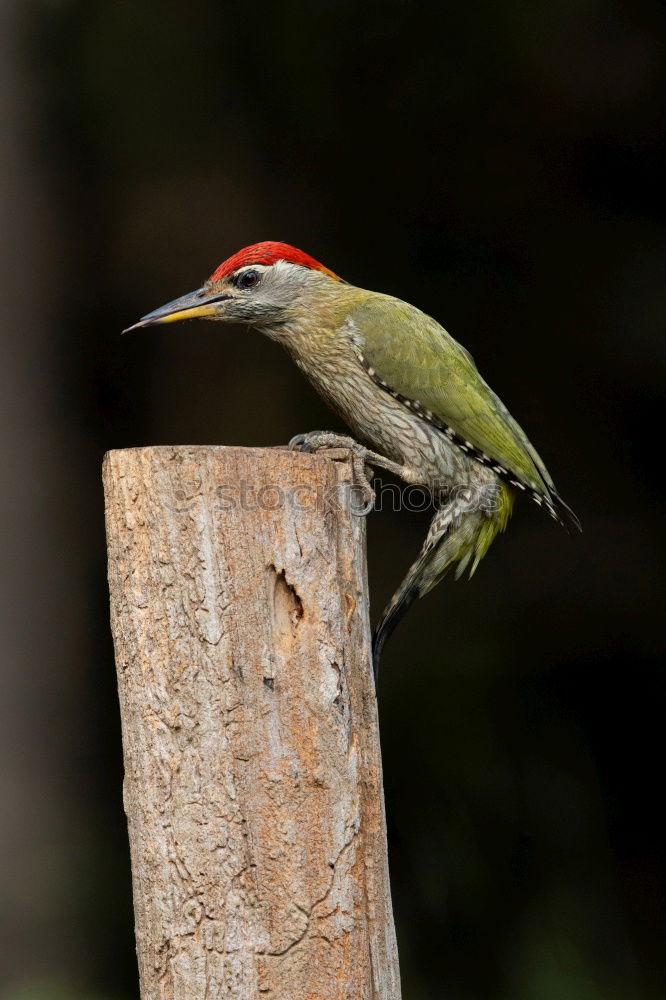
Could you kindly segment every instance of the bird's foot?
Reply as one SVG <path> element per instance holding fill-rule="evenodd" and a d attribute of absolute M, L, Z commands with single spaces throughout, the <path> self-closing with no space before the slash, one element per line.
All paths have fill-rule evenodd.
<path fill-rule="evenodd" d="M 382 468 L 412 484 L 423 481 L 421 475 L 415 470 L 392 460 L 360 444 L 349 436 L 326 431 L 314 431 L 304 434 L 300 434 L 291 439 L 288 446 L 290 450 L 298 449 L 307 452 L 312 452 L 322 449 L 345 449 L 360 457 L 366 465 Z"/>
<path fill-rule="evenodd" d="M 350 450 L 363 447 L 350 436 L 338 434 L 334 432 L 318 430 L 295 435 L 289 442 L 288 446 L 289 450 L 297 450 L 307 453 L 313 453 L 320 450 L 343 448 Z"/>
<path fill-rule="evenodd" d="M 327 431 L 313 431 L 295 436 L 289 442 L 289 450 L 297 450 L 307 453 L 313 453 L 323 450 L 343 449 L 351 453 L 351 458 L 354 488 L 359 491 L 363 507 L 363 513 L 368 513 L 373 509 L 375 496 L 366 467 L 382 463 L 387 460 L 361 445 L 351 437 Z"/>

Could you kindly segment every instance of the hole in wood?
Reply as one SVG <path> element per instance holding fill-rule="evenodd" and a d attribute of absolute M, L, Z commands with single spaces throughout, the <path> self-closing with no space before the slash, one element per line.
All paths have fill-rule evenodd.
<path fill-rule="evenodd" d="M 303 604 L 293 585 L 286 580 L 285 570 L 278 571 L 275 566 L 271 564 L 268 569 L 273 578 L 272 609 L 272 623 L 276 649 L 284 654 L 291 648 L 296 632 L 304 613 Z"/>

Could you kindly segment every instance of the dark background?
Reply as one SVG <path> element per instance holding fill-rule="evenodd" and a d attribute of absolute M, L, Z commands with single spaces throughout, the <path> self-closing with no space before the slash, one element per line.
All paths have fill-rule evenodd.
<path fill-rule="evenodd" d="M 107 604 L 100 464 L 105 449 L 161 443 L 277 444 L 302 430 L 338 426 L 276 345 L 242 329 L 192 323 L 120 337 L 118 331 L 148 310 L 195 287 L 230 253 L 254 241 L 278 238 L 303 248 L 355 284 L 396 294 L 434 314 L 472 351 L 482 372 L 524 425 L 585 528 L 572 539 L 525 501 L 471 583 L 446 581 L 407 617 L 385 653 L 380 703 L 393 890 L 406 1000 L 654 1000 L 664 996 L 663 737 L 664 706 L 660 496 L 664 350 L 663 134 L 664 8 L 649 0 L 546 0 L 428 4 L 394 1 L 218 4 L 211 1 L 5 0 L 0 9 L 2 408 L 2 761 L 2 1000 L 124 1000 L 137 995 L 126 831 L 121 799 L 121 747 Z M 374 514 L 369 546 L 373 609 L 377 614 L 419 547 L 426 523 L 415 514 Z"/>

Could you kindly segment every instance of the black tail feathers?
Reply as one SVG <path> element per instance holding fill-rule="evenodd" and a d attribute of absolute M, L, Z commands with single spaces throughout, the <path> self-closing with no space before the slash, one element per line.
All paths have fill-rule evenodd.
<path fill-rule="evenodd" d="M 408 610 L 419 596 L 418 586 L 414 585 L 413 587 L 402 589 L 396 594 L 384 611 L 373 635 L 372 646 L 373 674 L 377 686 L 380 659 L 384 645 Z"/>
<path fill-rule="evenodd" d="M 564 501 L 560 495 L 551 490 L 551 496 L 556 513 L 557 519 L 571 534 L 571 529 L 575 528 L 578 532 L 582 532 L 582 526 L 581 521 L 569 505 Z"/>

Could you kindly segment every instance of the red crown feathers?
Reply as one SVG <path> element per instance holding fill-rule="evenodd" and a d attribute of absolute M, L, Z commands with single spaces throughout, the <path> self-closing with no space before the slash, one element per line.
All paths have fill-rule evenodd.
<path fill-rule="evenodd" d="M 213 273 L 209 280 L 215 281 L 224 279 L 241 267 L 253 264 L 271 265 L 279 261 L 284 261 L 322 272 L 340 281 L 336 274 L 309 255 L 286 243 L 267 241 L 258 243 L 242 249 L 222 263 Z"/>

